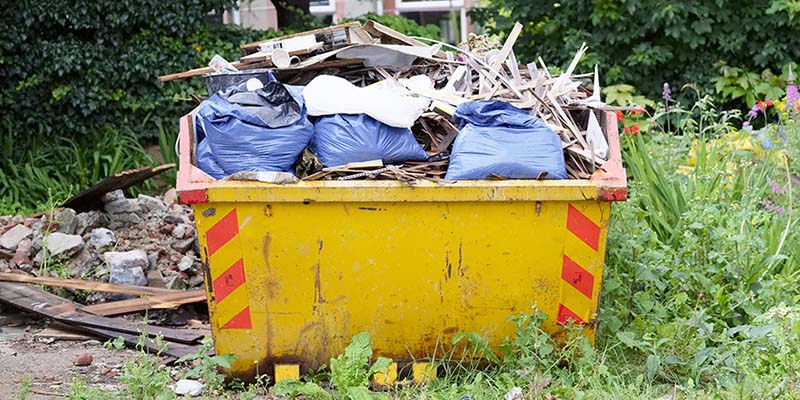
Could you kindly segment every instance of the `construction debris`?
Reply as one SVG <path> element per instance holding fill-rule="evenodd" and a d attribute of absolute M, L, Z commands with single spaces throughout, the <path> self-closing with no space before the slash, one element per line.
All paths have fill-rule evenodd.
<path fill-rule="evenodd" d="M 142 311 L 148 308 L 165 308 L 196 301 L 171 296 L 183 289 L 201 289 L 203 285 L 203 265 L 195 249 L 196 235 L 191 208 L 176 203 L 177 198 L 173 189 L 158 197 L 142 195 L 128 199 L 120 189 L 99 196 L 100 209 L 79 213 L 67 208 L 58 209 L 41 214 L 37 217 L 0 217 L 0 281 L 37 284 L 68 289 L 84 303 L 88 305 L 135 296 L 168 295 L 153 301 L 150 307 L 125 305 L 131 312 Z M 199 299 L 196 294 L 187 299 Z"/>
<path fill-rule="evenodd" d="M 554 74 L 542 58 L 528 64 L 520 64 L 512 48 L 522 32 L 522 24 L 516 24 L 502 44 L 496 37 L 472 35 L 458 47 L 429 39 L 409 37 L 373 21 L 362 26 L 355 22 L 242 45 L 242 56 L 237 62 L 227 63 L 215 58 L 213 65 L 222 73 L 236 74 L 266 64 L 276 80 L 289 85 L 308 86 L 308 116 L 318 132 L 317 118 L 345 113 L 367 114 L 383 123 L 398 127 L 410 128 L 429 158 L 425 161 L 383 161 L 389 164 L 369 171 L 341 169 L 298 169 L 298 177 L 305 181 L 321 180 L 386 179 L 409 181 L 421 179 L 441 181 L 447 171 L 449 155 L 461 129 L 452 123 L 452 116 L 460 105 L 470 102 L 491 100 L 508 103 L 539 119 L 559 137 L 565 163 L 565 173 L 569 179 L 587 179 L 604 164 L 608 156 L 608 146 L 604 131 L 604 118 L 598 111 L 607 107 L 601 102 L 597 67 L 591 74 L 577 74 L 576 70 L 587 49 L 585 45 L 577 51 L 568 67 L 561 74 Z M 302 148 L 269 149 L 279 154 L 303 154 L 303 161 L 308 158 Z M 200 74 L 199 69 L 161 77 L 163 81 Z M 224 168 L 211 175 L 231 175 L 241 169 Z M 365 161 L 367 156 L 353 153 L 348 161 Z M 507 156 L 502 149 L 491 155 L 496 159 Z M 225 160 L 215 158 L 214 162 L 225 164 Z M 535 179 L 526 175 L 516 179 Z M 497 179 L 509 178 L 495 173 Z M 211 153 L 211 157 L 225 157 Z"/>

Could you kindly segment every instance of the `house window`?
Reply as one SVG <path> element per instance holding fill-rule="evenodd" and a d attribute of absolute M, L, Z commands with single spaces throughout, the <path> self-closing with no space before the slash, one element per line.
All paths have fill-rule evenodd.
<path fill-rule="evenodd" d="M 334 14 L 336 11 L 336 5 L 335 0 L 311 0 L 309 4 L 310 12 L 315 15 L 325 15 Z"/>
<path fill-rule="evenodd" d="M 425 10 L 436 11 L 448 11 L 457 9 L 464 6 L 464 0 L 396 0 L 395 6 L 397 10 L 401 12 L 408 11 L 421 11 Z"/>

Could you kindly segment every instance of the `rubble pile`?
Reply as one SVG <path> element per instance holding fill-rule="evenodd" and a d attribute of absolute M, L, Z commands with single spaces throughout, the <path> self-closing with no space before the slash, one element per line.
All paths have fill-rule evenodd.
<path fill-rule="evenodd" d="M 172 289 L 200 288 L 203 282 L 202 265 L 197 252 L 193 213 L 190 207 L 178 204 L 175 190 L 171 189 L 158 197 L 140 195 L 135 198 L 126 198 L 122 190 L 107 193 L 103 198 L 103 209 L 79 213 L 69 208 L 60 208 L 36 217 L 0 217 L 0 272 L 22 272 L 39 276 L 47 276 Z M 89 303 L 105 300 L 101 293 L 91 293 Z"/>

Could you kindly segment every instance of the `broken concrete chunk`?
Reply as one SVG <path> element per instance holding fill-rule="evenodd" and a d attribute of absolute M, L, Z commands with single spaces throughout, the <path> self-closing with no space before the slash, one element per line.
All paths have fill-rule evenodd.
<path fill-rule="evenodd" d="M 48 235 L 43 239 L 43 243 L 48 252 L 47 256 L 52 258 L 61 256 L 68 257 L 74 255 L 83 247 L 84 243 L 83 239 L 77 235 L 71 235 L 57 232 Z"/>
<path fill-rule="evenodd" d="M 142 211 L 138 204 L 135 200 L 122 198 L 105 204 L 104 209 L 107 213 L 112 214 L 133 213 Z"/>
<path fill-rule="evenodd" d="M 91 232 L 90 244 L 96 248 L 102 248 L 116 243 L 116 237 L 113 231 L 106 228 L 94 228 Z"/>
<path fill-rule="evenodd" d="M 188 239 L 176 240 L 171 244 L 171 248 L 181 253 L 185 253 L 193 247 L 194 243 L 194 238 L 186 238 Z"/>
<path fill-rule="evenodd" d="M 101 199 L 104 204 L 108 203 L 122 199 L 125 199 L 125 196 L 123 190 L 119 189 L 104 194 Z"/>
<path fill-rule="evenodd" d="M 125 252 L 107 252 L 103 254 L 103 259 L 108 265 L 110 274 L 109 279 L 109 283 L 134 285 L 143 286 L 147 284 L 147 279 L 144 271 L 146 270 L 149 265 L 146 252 L 139 250 L 133 250 Z"/>
<path fill-rule="evenodd" d="M 79 254 L 68 261 L 66 266 L 70 274 L 73 278 L 82 279 L 89 275 L 89 274 L 95 266 L 98 256 L 96 252 L 85 246 Z"/>
<path fill-rule="evenodd" d="M 31 271 L 33 267 L 33 262 L 30 258 L 32 247 L 32 239 L 24 239 L 18 243 L 15 253 L 11 260 L 13 266 L 27 272 Z"/>
<path fill-rule="evenodd" d="M 108 217 L 104 213 L 97 211 L 88 211 L 90 212 L 81 213 L 77 215 L 78 222 L 75 233 L 81 235 L 85 233 L 90 231 L 95 228 L 104 227 L 108 225 L 109 221 Z"/>
<path fill-rule="evenodd" d="M 162 288 L 166 288 L 165 280 L 160 270 L 152 270 L 147 272 L 146 276 L 147 280 L 147 286 L 152 287 Z"/>
<path fill-rule="evenodd" d="M 127 226 L 132 225 L 136 225 L 141 224 L 142 220 L 140 216 L 134 213 L 123 213 L 119 214 L 109 214 L 110 222 L 107 226 L 111 229 L 118 229 Z"/>
<path fill-rule="evenodd" d="M 178 239 L 182 239 L 186 237 L 186 234 L 188 230 L 186 224 L 181 223 L 179 224 L 178 224 L 173 228 L 171 232 L 172 236 Z"/>
<path fill-rule="evenodd" d="M 59 210 L 54 213 L 54 219 L 59 225 L 56 231 L 61 233 L 68 234 L 72 234 L 76 233 L 79 221 L 77 217 L 77 213 L 72 209 L 68 208 L 64 208 Z"/>
<path fill-rule="evenodd" d="M 140 194 L 138 197 L 138 206 L 146 212 L 167 212 L 167 207 L 165 203 L 159 199 L 151 196 Z"/>
<path fill-rule="evenodd" d="M 193 264 L 194 261 L 192 257 L 187 256 L 183 256 L 177 265 L 179 270 L 182 272 L 186 271 L 192 268 Z"/>
<path fill-rule="evenodd" d="M 21 224 L 18 224 L 0 236 L 0 247 L 10 250 L 15 250 L 20 242 L 25 239 L 31 236 L 33 232 L 33 230 Z"/>

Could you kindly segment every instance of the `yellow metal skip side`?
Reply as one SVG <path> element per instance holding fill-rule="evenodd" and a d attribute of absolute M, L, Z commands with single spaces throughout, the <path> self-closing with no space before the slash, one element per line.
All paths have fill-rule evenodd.
<path fill-rule="evenodd" d="M 272 373 L 274 364 L 300 364 L 302 368 L 317 367 L 343 351 L 353 334 L 363 331 L 371 333 L 375 354 L 399 361 L 426 358 L 459 331 L 476 331 L 495 346 L 514 331 L 507 317 L 537 308 L 549 315 L 544 328 L 552 333 L 563 330 L 558 320 L 584 322 L 587 336 L 594 337 L 594 322 L 602 274 L 610 203 L 593 200 L 569 201 L 473 201 L 464 187 L 459 201 L 435 201 L 395 202 L 389 188 L 383 201 L 332 201 L 322 202 L 272 201 L 258 189 L 244 197 L 230 193 L 228 188 L 208 188 L 208 202 L 194 205 L 200 245 L 209 267 L 209 305 L 217 352 L 237 354 L 231 374 L 246 379 L 256 374 Z M 233 202 L 229 199 L 245 197 L 248 201 Z"/>

